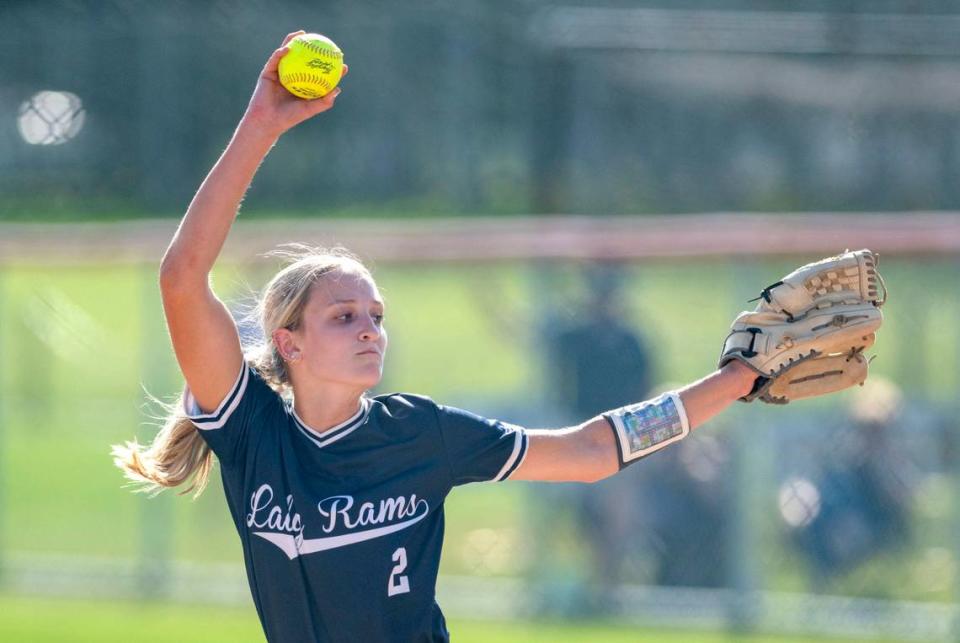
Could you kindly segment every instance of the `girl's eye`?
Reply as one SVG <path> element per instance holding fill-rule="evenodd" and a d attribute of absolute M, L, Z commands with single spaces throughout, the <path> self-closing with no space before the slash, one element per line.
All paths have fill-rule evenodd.
<path fill-rule="evenodd" d="M 352 321 L 356 318 L 353 312 L 348 312 L 339 315 L 335 318 L 336 320 L 347 323 Z M 373 314 L 371 316 L 378 325 L 382 324 L 384 318 L 384 314 Z"/>

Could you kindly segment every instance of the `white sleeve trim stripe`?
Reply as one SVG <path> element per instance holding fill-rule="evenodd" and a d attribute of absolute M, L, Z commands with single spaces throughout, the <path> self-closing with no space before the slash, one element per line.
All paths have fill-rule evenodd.
<path fill-rule="evenodd" d="M 184 396 L 184 412 L 197 428 L 203 430 L 210 430 L 219 429 L 223 427 L 237 407 L 244 394 L 249 378 L 249 366 L 244 362 L 233 388 L 213 413 L 207 414 L 201 413 L 193 395 L 187 386 Z"/>
<path fill-rule="evenodd" d="M 518 463 L 521 455 L 525 455 L 526 434 L 521 427 L 512 427 L 515 435 L 513 450 L 501 469 L 492 481 L 502 481 L 513 471 L 514 465 Z"/>
<path fill-rule="evenodd" d="M 247 372 L 247 365 L 244 363 L 234 383 L 229 392 L 221 402 L 217 409 L 211 413 L 207 414 L 200 413 L 192 394 L 187 387 L 187 392 L 191 400 L 192 404 L 189 410 L 191 419 L 206 420 L 217 418 L 224 410 L 224 408 L 232 398 L 234 394 L 241 385 L 241 380 L 244 380 Z M 197 412 L 193 412 L 192 409 L 197 409 Z"/>
<path fill-rule="evenodd" d="M 509 470 L 503 478 L 503 480 L 508 480 L 516 470 L 520 468 L 524 461 L 528 452 L 529 438 L 525 431 L 521 433 L 523 442 L 521 452 L 514 465 Z"/>

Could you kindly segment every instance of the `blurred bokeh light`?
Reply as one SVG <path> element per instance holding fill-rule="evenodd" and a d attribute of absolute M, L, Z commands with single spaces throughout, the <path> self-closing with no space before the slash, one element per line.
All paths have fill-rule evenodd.
<path fill-rule="evenodd" d="M 17 121 L 18 129 L 24 141 L 33 145 L 59 145 L 69 141 L 79 134 L 84 125 L 85 111 L 81 99 L 75 94 L 70 92 L 45 90 L 37 93 L 21 104 Z"/>

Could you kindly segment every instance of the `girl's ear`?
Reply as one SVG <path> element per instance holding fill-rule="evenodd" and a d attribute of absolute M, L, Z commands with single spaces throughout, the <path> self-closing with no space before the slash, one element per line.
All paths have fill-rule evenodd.
<path fill-rule="evenodd" d="M 288 329 L 283 328 L 273 331 L 272 338 L 282 357 L 287 361 L 297 361 L 300 357 L 301 353 L 294 334 Z"/>

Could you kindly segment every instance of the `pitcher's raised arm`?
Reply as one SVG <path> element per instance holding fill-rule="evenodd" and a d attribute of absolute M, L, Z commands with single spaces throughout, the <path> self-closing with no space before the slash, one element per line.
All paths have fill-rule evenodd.
<path fill-rule="evenodd" d="M 237 213 L 242 199 L 263 159 L 281 135 L 295 125 L 332 107 L 340 89 L 336 89 L 325 97 L 313 100 L 298 99 L 280 85 L 277 74 L 279 60 L 287 50 L 286 44 L 301 31 L 286 36 L 282 46 L 273 52 L 260 74 L 255 90 L 245 113 L 225 150 L 199 188 L 169 246 L 161 263 L 160 281 L 164 310 L 172 342 L 180 368 L 199 407 L 207 412 L 217 407 L 236 380 L 243 358 L 237 329 L 229 312 L 210 287 L 209 276 Z"/>

